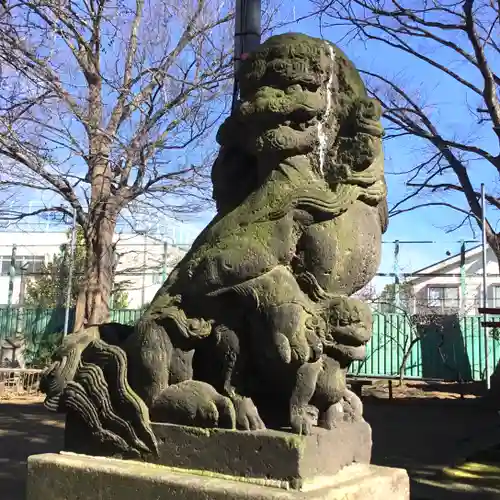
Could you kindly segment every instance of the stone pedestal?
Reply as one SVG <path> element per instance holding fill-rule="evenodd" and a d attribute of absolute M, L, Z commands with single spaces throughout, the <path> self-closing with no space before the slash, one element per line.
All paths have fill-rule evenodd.
<path fill-rule="evenodd" d="M 250 432 L 233 431 L 221 429 L 205 429 L 165 424 L 153 424 L 153 429 L 159 443 L 159 458 L 153 463 L 183 469 L 208 471 L 226 475 L 260 479 L 269 479 L 285 484 L 290 488 L 299 489 L 319 477 L 329 477 L 334 475 L 344 467 L 353 463 L 369 464 L 371 458 L 372 438 L 371 427 L 365 421 L 352 424 L 347 423 L 331 430 L 315 428 L 310 436 L 301 436 L 286 432 L 269 430 Z"/>
<path fill-rule="evenodd" d="M 271 431 L 245 432 L 216 429 L 204 429 L 166 424 L 152 424 L 159 444 L 159 457 L 152 463 L 92 456 L 70 452 L 33 456 L 28 459 L 28 500 L 92 500 L 99 498 L 106 500 L 165 500 L 169 499 L 196 500 L 278 499 L 343 500 L 365 499 L 376 500 L 409 500 L 409 478 L 404 470 L 385 468 L 369 465 L 371 450 L 371 428 L 365 421 L 354 424 L 345 424 L 334 430 L 315 429 L 313 435 L 301 436 L 285 432 Z"/>
<path fill-rule="evenodd" d="M 159 443 L 159 458 L 149 456 L 146 460 L 156 464 L 183 469 L 207 471 L 234 476 L 251 477 L 257 479 L 271 479 L 287 483 L 289 487 L 297 489 L 312 478 L 334 475 L 344 467 L 353 463 L 370 464 L 372 441 L 371 427 L 363 421 L 356 423 L 344 423 L 331 430 L 315 428 L 310 436 L 301 436 L 288 432 L 270 430 L 247 432 L 218 429 L 209 429 L 158 423 L 153 423 L 152 427 Z M 84 432 L 79 432 L 75 422 L 66 420 L 65 451 L 94 456 L 104 456 L 104 451 L 100 442 L 93 442 L 92 437 Z"/>
<path fill-rule="evenodd" d="M 354 464 L 343 469 L 334 476 L 320 477 L 297 490 L 289 489 L 278 481 L 230 476 L 214 473 L 178 469 L 146 463 L 63 453 L 31 456 L 28 460 L 27 500 L 128 500 L 168 500 L 172 499 L 193 500 L 379 500 L 409 500 L 409 480 L 405 470 L 362 464 Z"/>

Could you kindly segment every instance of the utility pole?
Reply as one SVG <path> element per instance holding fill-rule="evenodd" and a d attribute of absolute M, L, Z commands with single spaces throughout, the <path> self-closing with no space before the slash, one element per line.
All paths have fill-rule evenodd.
<path fill-rule="evenodd" d="M 76 210 L 73 208 L 72 225 L 69 256 L 69 267 L 68 280 L 66 294 L 65 309 L 64 330 L 63 334 L 65 337 L 68 333 L 69 327 L 69 313 L 71 306 L 73 283 L 74 265 L 75 255 L 76 233 Z"/>
<path fill-rule="evenodd" d="M 167 275 L 167 270 L 168 250 L 168 244 L 166 240 L 164 240 L 163 245 L 163 265 L 162 280 L 162 284 L 166 281 Z"/>
<path fill-rule="evenodd" d="M 9 272 L 8 295 L 7 302 L 8 308 L 11 309 L 13 300 L 14 281 L 16 274 L 16 265 L 17 245 L 13 244 L 12 246 L 10 263 Z"/>
<path fill-rule="evenodd" d="M 18 336 L 23 335 L 23 331 L 25 326 L 24 315 L 24 307 L 26 284 L 26 272 L 29 266 L 28 262 L 21 263 L 19 268 L 20 272 L 20 290 L 19 295 L 17 315 L 16 324 L 16 333 Z"/>
<path fill-rule="evenodd" d="M 16 265 L 17 245 L 13 243 L 10 262 L 9 273 L 8 291 L 7 304 L 7 316 L 8 320 L 7 325 L 7 332 L 12 332 L 12 328 L 13 318 L 12 320 L 13 312 L 13 300 L 14 282 L 16 274 Z"/>
<path fill-rule="evenodd" d="M 141 308 L 143 308 L 145 303 L 146 283 L 147 261 L 148 243 L 147 238 L 148 238 L 146 230 L 143 233 L 144 238 L 143 249 L 143 264 L 142 279 L 141 302 Z"/>
<path fill-rule="evenodd" d="M 482 210 L 481 214 L 482 234 L 482 256 L 483 278 L 482 295 L 484 308 L 488 308 L 487 293 L 487 251 L 486 228 L 487 219 L 486 218 L 486 210 L 485 187 L 484 182 L 481 186 L 481 204 Z M 484 348 L 485 370 L 486 388 L 490 391 L 490 381 L 489 358 L 489 338 L 488 329 L 485 325 L 484 330 Z M 484 320 L 487 321 L 487 315 L 485 312 L 484 316 Z"/>
<path fill-rule="evenodd" d="M 238 75 L 241 60 L 245 59 L 248 53 L 252 52 L 259 46 L 261 38 L 261 0 L 236 0 L 235 19 L 234 48 L 234 66 L 235 72 L 233 94 L 232 109 L 234 110 L 237 105 L 238 101 L 239 86 Z"/>
<path fill-rule="evenodd" d="M 399 265 L 400 243 L 397 239 L 394 243 L 395 244 L 394 251 L 394 309 L 393 313 L 399 313 L 401 304 L 400 297 L 400 284 Z"/>

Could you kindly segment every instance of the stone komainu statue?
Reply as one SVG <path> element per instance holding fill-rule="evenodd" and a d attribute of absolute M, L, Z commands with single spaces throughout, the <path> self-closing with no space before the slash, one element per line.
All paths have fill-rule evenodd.
<path fill-rule="evenodd" d="M 363 359 L 371 331 L 371 312 L 365 304 L 350 296 L 373 279 L 380 261 L 381 236 L 387 225 L 386 187 L 383 170 L 381 107 L 369 97 L 355 67 L 337 47 L 325 41 L 298 34 L 287 34 L 271 37 L 242 64 L 240 105 L 219 129 L 217 139 L 222 148 L 212 170 L 213 194 L 218 212 L 168 278 L 138 322 L 133 327 L 110 323 L 69 335 L 55 354 L 53 363 L 41 381 L 48 409 L 67 412 L 66 445 L 67 450 L 133 457 L 154 453 L 157 445 L 151 422 L 246 430 L 291 428 L 294 433 L 309 433 L 314 425 L 332 430 L 341 423 L 362 421 L 362 404 L 346 387 L 346 373 L 351 361 Z"/>

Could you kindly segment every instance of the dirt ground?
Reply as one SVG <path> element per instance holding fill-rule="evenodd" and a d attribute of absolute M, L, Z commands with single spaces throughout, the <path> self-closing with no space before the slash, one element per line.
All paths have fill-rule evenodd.
<path fill-rule="evenodd" d="M 449 400 L 466 399 L 477 399 L 486 393 L 484 383 L 478 382 L 460 384 L 455 382 L 442 382 L 404 381 L 401 385 L 399 381 L 392 381 L 391 385 L 388 380 L 379 380 L 370 385 L 364 386 L 363 393 L 363 397 L 371 396 L 378 399 L 390 399 L 390 386 L 392 386 L 392 399 L 432 399 Z"/>
<path fill-rule="evenodd" d="M 63 446 L 63 432 L 64 424 L 62 419 L 49 413 L 41 404 L 41 398 L 32 399 L 16 399 L 0 400 L 0 500 L 24 500 L 25 490 L 26 460 L 29 455 L 50 452 L 58 452 Z"/>
<path fill-rule="evenodd" d="M 464 474 L 470 479 L 471 473 L 456 472 L 453 479 L 443 478 L 442 469 L 495 441 L 500 444 L 500 417 L 497 411 L 490 408 L 480 399 L 481 387 L 471 385 L 464 388 L 454 384 L 432 386 L 428 384 L 407 383 L 401 388 L 393 386 L 393 399 L 389 399 L 388 383 L 384 382 L 364 389 L 365 415 L 373 430 L 373 464 L 407 468 L 412 480 L 412 500 L 467 499 L 500 498 L 500 489 L 493 492 L 482 485 L 470 487 L 471 481 L 463 480 Z M 26 460 L 29 455 L 61 450 L 63 438 L 63 420 L 45 411 L 39 398 L 27 400 L 18 399 L 0 400 L 0 500 L 24 500 Z"/>

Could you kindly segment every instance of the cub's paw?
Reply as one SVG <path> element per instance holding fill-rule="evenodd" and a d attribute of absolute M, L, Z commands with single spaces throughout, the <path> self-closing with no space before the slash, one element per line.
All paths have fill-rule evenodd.
<path fill-rule="evenodd" d="M 353 392 L 347 389 L 346 388 L 342 402 L 344 413 L 344 421 L 353 422 L 358 422 L 363 420 L 363 405 L 360 398 Z"/>
<path fill-rule="evenodd" d="M 363 421 L 363 406 L 359 397 L 354 393 L 352 391 L 346 390 L 342 399 L 335 404 L 331 405 L 325 413 L 320 418 L 319 426 L 326 429 L 333 429 L 344 423 L 353 423 Z"/>
<path fill-rule="evenodd" d="M 317 425 L 318 421 L 318 415 L 319 413 L 317 408 L 310 405 L 306 405 L 301 407 L 292 407 L 291 412 L 291 416 L 290 420 L 292 431 L 297 434 L 302 435 L 307 435 L 311 434 L 313 427 Z"/>
<path fill-rule="evenodd" d="M 233 399 L 236 415 L 236 424 L 238 429 L 250 431 L 253 430 L 264 430 L 266 427 L 260 416 L 257 408 L 251 399 L 246 397 L 241 397 Z"/>

